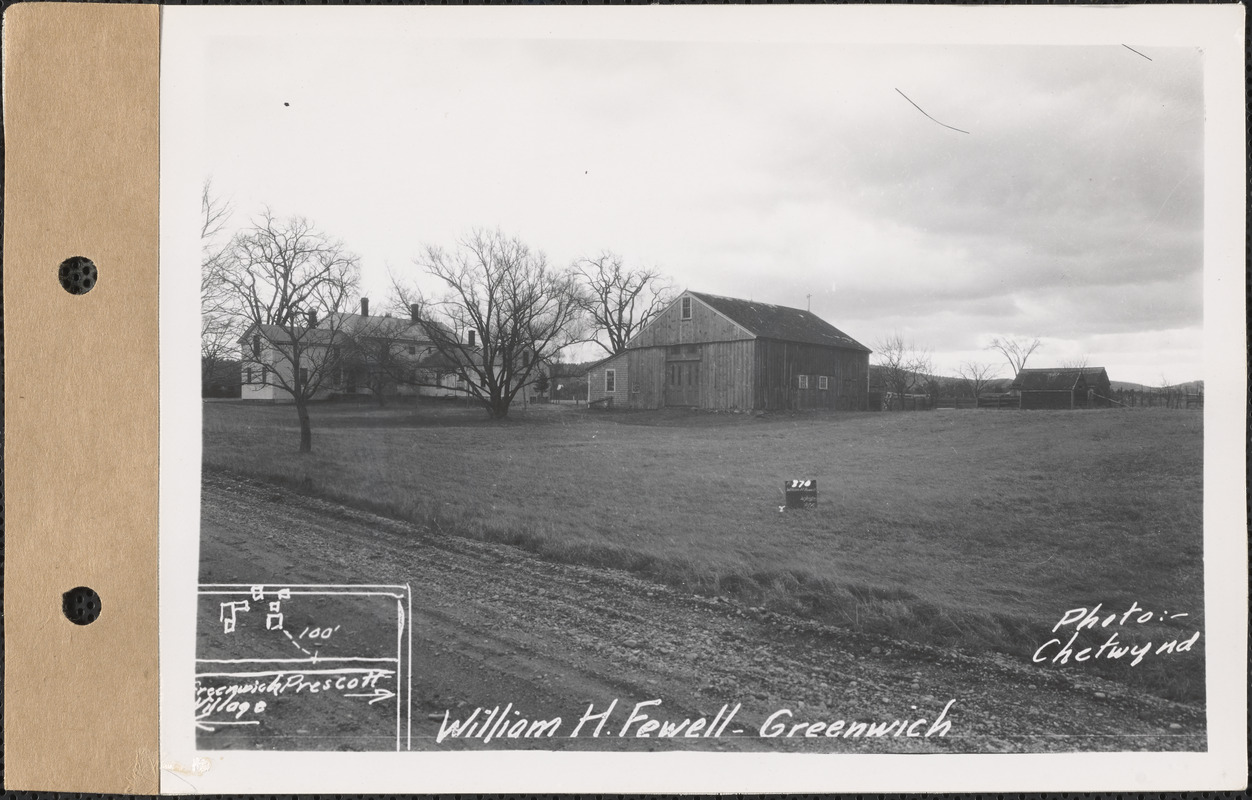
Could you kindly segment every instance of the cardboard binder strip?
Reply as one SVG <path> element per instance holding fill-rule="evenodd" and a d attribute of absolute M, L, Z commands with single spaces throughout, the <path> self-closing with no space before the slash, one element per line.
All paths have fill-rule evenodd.
<path fill-rule="evenodd" d="M 158 705 L 157 509 L 158 463 L 158 146 L 160 9 L 156 6 L 32 3 L 9 7 L 4 24 L 5 220 L 4 257 L 5 365 L 5 591 L 4 783 L 6 789 L 152 793 L 157 791 Z M 58 264 L 72 256 L 86 256 L 98 266 L 98 282 L 87 294 L 71 295 L 58 283 Z M 91 625 L 74 625 L 62 612 L 62 593 L 79 586 L 92 587 L 101 597 L 102 613 Z"/>

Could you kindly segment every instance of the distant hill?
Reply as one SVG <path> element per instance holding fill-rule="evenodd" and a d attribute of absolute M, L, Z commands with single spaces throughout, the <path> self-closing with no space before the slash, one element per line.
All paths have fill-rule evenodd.
<path fill-rule="evenodd" d="M 1164 387 L 1157 385 L 1147 385 L 1131 382 L 1111 380 L 1110 385 L 1112 390 L 1139 391 L 1159 391 L 1166 390 L 1192 392 L 1204 392 L 1204 380 L 1189 381 Z"/>

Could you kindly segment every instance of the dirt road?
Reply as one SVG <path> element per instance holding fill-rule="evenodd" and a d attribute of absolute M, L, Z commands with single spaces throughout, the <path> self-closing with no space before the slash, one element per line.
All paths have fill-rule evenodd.
<path fill-rule="evenodd" d="M 412 749 L 693 749 L 846 752 L 1023 752 L 1205 749 L 1204 709 L 1148 698 L 1076 671 L 1062 673 L 1000 656 L 973 656 L 858 634 L 661 586 L 619 571 L 547 563 L 523 550 L 446 535 L 243 478 L 206 471 L 203 486 L 201 583 L 408 584 L 412 589 Z M 355 734 L 346 721 L 335 737 L 306 737 L 311 727 L 233 727 L 200 732 L 201 747 L 386 749 L 392 740 Z M 486 720 L 495 707 L 497 720 L 561 721 L 553 735 L 528 738 L 437 737 L 446 720 Z M 221 658 L 219 639 L 208 635 L 220 621 L 216 608 L 201 613 L 198 658 Z M 614 704 L 597 737 L 592 719 L 571 737 L 584 714 L 603 712 Z M 686 727 L 664 739 L 651 719 Z M 637 709 L 649 719 L 629 721 L 638 702 L 662 701 Z M 354 715 L 325 702 L 319 714 Z"/>

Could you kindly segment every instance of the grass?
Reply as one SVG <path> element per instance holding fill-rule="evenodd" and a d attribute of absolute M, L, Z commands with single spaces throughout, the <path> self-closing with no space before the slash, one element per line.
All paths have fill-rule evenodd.
<path fill-rule="evenodd" d="M 319 406 L 314 409 L 314 453 L 299 456 L 295 413 L 288 407 L 206 403 L 204 464 L 273 481 L 459 535 L 515 544 L 553 560 L 626 568 L 701 593 L 718 594 L 871 633 L 979 652 L 993 649 L 1029 658 L 1067 609 L 1097 605 L 1119 613 L 1135 602 L 1151 611 L 1188 612 L 1180 621 L 1127 626 L 1118 638 L 1160 643 L 1202 629 L 1202 414 L 1158 409 L 1060 412 L 981 411 L 767 416 L 670 412 L 609 413 L 539 406 L 494 423 L 479 412 L 454 406 Z M 1124 660 L 1081 665 L 1173 699 L 1196 702 L 1203 699 L 1203 640 L 1195 653 L 1154 657 L 1131 669 Z M 818 480 L 818 508 L 780 513 L 782 481 L 800 477 Z M 1100 645 L 1107 630 L 1083 637 Z"/>

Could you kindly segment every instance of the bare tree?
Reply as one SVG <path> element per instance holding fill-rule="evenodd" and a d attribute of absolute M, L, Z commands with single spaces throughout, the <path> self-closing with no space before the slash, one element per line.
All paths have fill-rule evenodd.
<path fill-rule="evenodd" d="M 987 349 L 997 351 L 1007 359 L 1015 377 L 1024 368 L 1030 355 L 1042 345 L 1038 337 L 1031 340 L 1022 339 L 1000 338 L 993 338 Z"/>
<path fill-rule="evenodd" d="M 996 377 L 998 370 L 994 365 L 981 362 L 964 362 L 958 369 L 958 373 L 965 382 L 975 400 Z"/>
<path fill-rule="evenodd" d="M 206 180 L 202 186 L 201 209 L 201 319 L 202 323 L 201 348 L 202 385 L 216 379 L 237 352 L 237 341 L 241 330 L 238 306 L 232 293 L 222 279 L 230 244 L 229 238 L 224 237 L 225 228 L 234 208 L 213 193 L 211 181 Z"/>
<path fill-rule="evenodd" d="M 1067 360 L 1062 363 L 1062 368 L 1084 370 L 1089 367 L 1089 357 L 1085 355 L 1079 357 Z"/>
<path fill-rule="evenodd" d="M 532 250 L 520 240 L 497 231 L 475 230 L 460 241 L 452 252 L 433 245 L 414 263 L 445 287 L 442 295 L 428 299 L 394 281 L 397 302 L 408 308 L 417 302 L 422 329 L 446 364 L 452 365 L 464 382 L 466 391 L 483 405 L 492 418 L 505 418 L 516 395 L 537 379 L 543 363 L 553 360 L 558 350 L 579 339 L 578 287 L 574 275 L 550 269 L 543 254 Z"/>
<path fill-rule="evenodd" d="M 917 346 L 913 341 L 906 341 L 899 331 L 877 342 L 875 348 L 878 365 L 882 371 L 885 385 L 897 398 L 901 398 L 901 411 L 904 407 L 902 396 L 913 393 L 925 384 L 933 370 L 931 363 L 931 355 L 929 350 Z"/>
<path fill-rule="evenodd" d="M 660 313 L 673 297 L 674 289 L 670 282 L 655 270 L 626 268 L 620 255 L 604 251 L 597 258 L 583 258 L 574 263 L 574 269 L 579 276 L 580 290 L 578 304 L 589 320 L 592 340 L 611 355 L 622 352 L 630 339 Z"/>
<path fill-rule="evenodd" d="M 359 258 L 300 216 L 280 220 L 267 210 L 234 238 L 223 269 L 223 279 L 247 326 L 243 336 L 244 360 L 258 367 L 263 380 L 271 382 L 292 397 L 300 423 L 300 452 L 311 451 L 311 426 L 308 408 L 310 400 L 341 364 L 342 331 L 348 316 L 342 313 L 355 293 L 359 277 Z"/>

